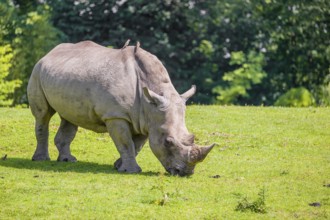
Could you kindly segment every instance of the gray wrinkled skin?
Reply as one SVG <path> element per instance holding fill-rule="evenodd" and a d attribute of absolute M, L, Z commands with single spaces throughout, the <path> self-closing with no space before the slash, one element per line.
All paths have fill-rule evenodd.
<path fill-rule="evenodd" d="M 119 50 L 106 48 L 89 41 L 85 41 L 75 44 L 60 44 L 51 51 L 35 65 L 28 86 L 28 97 L 31 110 L 36 120 L 35 128 L 37 147 L 32 160 L 49 160 L 48 145 L 48 127 L 51 117 L 57 112 L 61 118 L 61 123 L 55 138 L 55 144 L 59 152 L 58 161 L 77 161 L 70 151 L 70 145 L 76 134 L 78 126 L 97 132 L 108 132 L 113 140 L 121 157 L 115 163 L 115 167 L 121 172 L 136 173 L 142 171 L 136 161 L 136 156 L 149 137 L 151 150 L 170 174 L 183 176 L 192 174 L 196 163 L 204 159 L 213 146 L 201 148 L 195 145 L 193 135 L 189 133 L 185 125 L 185 101 L 195 93 L 195 86 L 180 96 L 173 86 L 166 70 L 162 64 L 156 57 L 139 47 L 127 46 Z"/>

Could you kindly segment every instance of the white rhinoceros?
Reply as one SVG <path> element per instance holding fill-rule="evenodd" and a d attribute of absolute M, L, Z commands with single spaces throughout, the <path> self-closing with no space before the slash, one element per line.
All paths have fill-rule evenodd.
<path fill-rule="evenodd" d="M 196 163 L 202 161 L 215 145 L 207 147 L 199 147 L 194 144 L 194 136 L 188 132 L 185 123 L 185 101 L 195 93 L 195 86 L 180 96 L 173 86 L 165 68 L 157 58 L 138 46 L 128 46 L 121 49 L 110 49 L 89 41 L 85 41 L 75 44 L 60 44 L 52 50 L 35 65 L 27 88 L 30 107 L 36 121 L 35 126 L 37 145 L 32 160 L 49 160 L 48 145 L 48 128 L 51 117 L 57 112 L 61 118 L 61 123 L 55 138 L 55 143 L 59 152 L 58 161 L 77 161 L 70 151 L 70 144 L 75 136 L 78 126 L 97 132 L 108 132 L 113 140 L 121 157 L 113 165 L 121 172 L 135 173 L 142 171 L 136 161 L 136 156 L 148 138 L 151 150 L 170 174 L 182 176 L 192 174 Z"/>

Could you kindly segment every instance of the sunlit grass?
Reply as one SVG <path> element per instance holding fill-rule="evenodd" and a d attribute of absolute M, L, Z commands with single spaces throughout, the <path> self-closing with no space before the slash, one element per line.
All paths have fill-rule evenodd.
<path fill-rule="evenodd" d="M 59 123 L 58 115 L 53 118 L 50 128 L 50 154 L 52 161 L 46 162 L 32 162 L 31 158 L 35 149 L 34 120 L 29 110 L 4 108 L 0 109 L 0 158 L 7 154 L 7 160 L 0 160 L 0 219 L 169 219 L 330 219 L 330 213 L 330 146 L 330 108 L 280 108 L 246 107 L 194 106 L 188 106 L 186 122 L 188 129 L 195 134 L 197 143 L 206 145 L 214 142 L 219 143 L 205 160 L 196 167 L 195 174 L 188 178 L 173 177 L 166 174 L 164 169 L 146 144 L 137 159 L 143 173 L 131 175 L 117 173 L 112 165 L 119 156 L 112 141 L 107 134 L 97 134 L 80 128 L 72 146 L 72 153 L 79 159 L 77 163 L 56 163 L 57 152 L 53 139 Z M 236 208 L 245 199 L 251 204 L 259 199 L 260 190 L 264 190 L 265 213 L 255 212 L 248 208 L 241 210 Z M 319 203 L 321 206 L 311 206 L 310 203 Z"/>

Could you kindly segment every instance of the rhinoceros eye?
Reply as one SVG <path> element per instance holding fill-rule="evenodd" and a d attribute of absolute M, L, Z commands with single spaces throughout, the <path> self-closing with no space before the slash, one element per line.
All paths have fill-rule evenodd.
<path fill-rule="evenodd" d="M 165 144 L 164 142 L 165 147 L 169 147 L 168 148 L 172 146 L 173 146 L 174 140 L 174 138 L 169 136 L 170 137 L 166 137 L 165 140 Z"/>

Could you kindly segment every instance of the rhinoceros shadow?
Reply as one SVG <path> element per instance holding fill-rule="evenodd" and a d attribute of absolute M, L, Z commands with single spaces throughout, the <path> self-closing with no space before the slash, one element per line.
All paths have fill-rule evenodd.
<path fill-rule="evenodd" d="M 73 162 L 68 162 L 46 161 L 32 161 L 31 159 L 21 158 L 9 158 L 5 160 L 0 160 L 0 166 L 5 167 L 9 167 L 19 169 L 39 170 L 41 171 L 64 172 L 90 173 L 96 174 L 101 173 L 111 174 L 118 175 L 131 175 L 133 174 L 120 173 L 115 169 L 113 165 L 107 164 L 100 164 L 93 162 L 80 161 L 72 163 Z M 160 175 L 159 172 L 148 171 L 146 172 L 142 172 L 138 174 L 133 175 L 156 176 Z"/>

